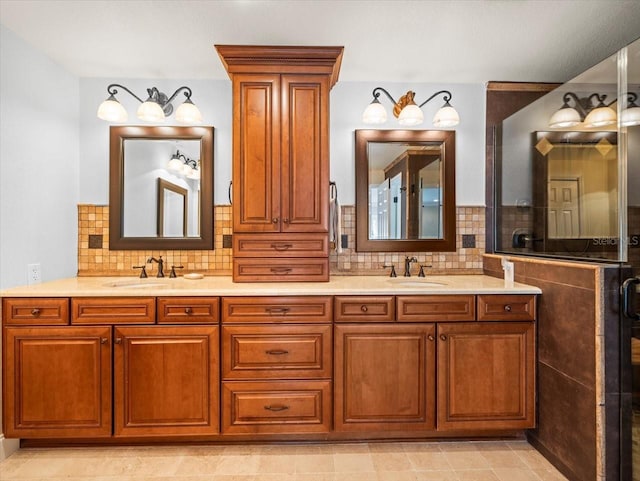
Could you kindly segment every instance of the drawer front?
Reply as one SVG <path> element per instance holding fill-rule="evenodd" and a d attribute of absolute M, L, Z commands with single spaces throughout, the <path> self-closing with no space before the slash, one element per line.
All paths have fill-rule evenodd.
<path fill-rule="evenodd" d="M 219 297 L 159 297 L 157 300 L 157 315 L 159 324 L 176 323 L 187 323 L 192 324 L 196 323 L 217 324 L 219 321 Z"/>
<path fill-rule="evenodd" d="M 471 295 L 431 295 L 429 296 L 397 296 L 396 300 L 397 306 L 397 321 L 402 322 L 447 321 L 471 321 L 475 320 L 475 296 Z"/>
<path fill-rule="evenodd" d="M 328 296 L 304 296 L 288 297 L 230 297 L 222 299 L 222 323 L 332 323 L 332 298 Z"/>
<path fill-rule="evenodd" d="M 223 434 L 315 433 L 320 432 L 329 432 L 331 424 L 331 396 L 330 381 L 307 381 L 267 382 L 223 382 Z"/>
<path fill-rule="evenodd" d="M 395 300 L 394 296 L 335 296 L 334 318 L 336 322 L 391 322 L 395 321 Z"/>
<path fill-rule="evenodd" d="M 477 300 L 478 318 L 479 321 L 489 321 L 493 320 L 498 321 L 503 320 L 508 321 L 515 320 L 532 321 L 536 319 L 535 302 L 535 295 L 479 295 Z"/>
<path fill-rule="evenodd" d="M 329 253 L 328 240 L 328 234 L 233 234 L 233 253 L 234 257 L 256 257 L 260 258 L 269 257 L 296 258 L 297 257 L 328 257 Z"/>
<path fill-rule="evenodd" d="M 302 282 L 306 281 L 325 282 L 329 280 L 329 258 L 282 259 L 276 258 L 234 258 L 233 263 L 233 278 L 234 282 Z"/>
<path fill-rule="evenodd" d="M 2 298 L 2 317 L 4 325 L 69 325 L 69 298 Z"/>
<path fill-rule="evenodd" d="M 222 362 L 223 362 L 223 379 L 249 379 L 253 378 L 268 379 L 291 379 L 330 378 L 332 374 L 332 325 L 306 325 L 303 326 L 223 326 Z"/>
<path fill-rule="evenodd" d="M 85 298 L 71 298 L 71 324 L 151 324 L 155 323 L 155 297 L 114 297 L 94 298 L 89 297 Z"/>

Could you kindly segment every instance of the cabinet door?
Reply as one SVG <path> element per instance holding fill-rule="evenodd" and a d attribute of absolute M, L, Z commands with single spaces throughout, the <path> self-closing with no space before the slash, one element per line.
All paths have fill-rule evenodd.
<path fill-rule="evenodd" d="M 234 75 L 233 98 L 234 111 L 233 166 L 233 213 L 234 232 L 279 232 L 281 220 L 280 215 L 280 75 L 252 75 Z"/>
<path fill-rule="evenodd" d="M 218 326 L 136 327 L 119 327 L 115 329 L 114 342 L 115 436 L 189 435 L 215 434 L 219 432 L 219 385 Z"/>
<path fill-rule="evenodd" d="M 328 134 L 329 120 L 329 77 L 325 75 L 283 75 L 281 83 L 282 121 L 282 146 L 281 150 L 282 162 L 282 232 L 328 232 L 329 148 Z"/>
<path fill-rule="evenodd" d="M 4 433 L 6 437 L 39 438 L 97 437 L 111 436 L 111 396 L 112 392 L 111 375 L 111 327 L 69 327 L 5 328 L 4 363 Z"/>
<path fill-rule="evenodd" d="M 534 322 L 473 322 L 475 323 L 438 324 L 438 431 L 464 429 L 473 430 L 498 429 L 520 429 L 535 427 L 535 367 Z"/>
<path fill-rule="evenodd" d="M 357 325 L 343 324 L 335 326 L 335 402 L 335 431 L 384 431 L 433 430 L 435 426 L 435 324 L 377 324 Z"/>

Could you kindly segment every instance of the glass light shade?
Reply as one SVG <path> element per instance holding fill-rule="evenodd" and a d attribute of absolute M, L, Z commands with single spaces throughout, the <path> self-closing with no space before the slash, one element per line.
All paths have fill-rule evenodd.
<path fill-rule="evenodd" d="M 175 155 L 168 163 L 168 169 L 175 172 L 182 172 L 183 167 L 184 163 L 177 157 Z"/>
<path fill-rule="evenodd" d="M 604 107 L 598 107 L 594 109 L 586 116 L 584 121 L 585 127 L 601 127 L 609 125 L 616 123 L 617 119 L 616 112 L 610 107 L 602 106 Z"/>
<path fill-rule="evenodd" d="M 413 126 L 421 124 L 424 120 L 424 115 L 421 109 L 415 104 L 409 104 L 404 107 L 401 111 L 398 117 L 398 121 L 400 125 L 407 126 Z"/>
<path fill-rule="evenodd" d="M 186 176 L 190 179 L 196 179 L 194 180 L 200 179 L 200 170 L 198 169 L 192 169 L 192 172 Z"/>
<path fill-rule="evenodd" d="M 636 126 L 640 125 L 640 107 L 636 106 L 625 109 L 621 112 L 621 125 L 625 127 Z"/>
<path fill-rule="evenodd" d="M 163 122 L 165 119 L 165 115 L 163 110 L 161 106 L 156 102 L 149 100 L 147 100 L 140 105 L 137 111 L 137 115 L 139 119 L 146 121 L 153 122 Z"/>
<path fill-rule="evenodd" d="M 363 113 L 362 118 L 362 122 L 366 124 L 381 124 L 387 121 L 387 114 L 386 110 L 382 104 L 376 99 L 369 104 Z"/>
<path fill-rule="evenodd" d="M 115 122 L 126 122 L 128 118 L 128 114 L 122 105 L 112 96 L 110 98 L 102 102 L 99 107 L 97 113 L 98 118 L 108 121 Z"/>
<path fill-rule="evenodd" d="M 197 124 L 202 123 L 202 115 L 198 108 L 188 99 L 178 107 L 175 114 L 175 118 L 177 122 L 187 124 Z"/>
<path fill-rule="evenodd" d="M 565 128 L 574 126 L 580 124 L 581 120 L 580 114 L 576 109 L 569 107 L 565 107 L 556 111 L 552 116 L 549 121 L 549 127 L 554 128 Z"/>
<path fill-rule="evenodd" d="M 433 119 L 433 123 L 435 127 L 452 127 L 458 125 L 460 121 L 459 115 L 455 109 L 446 103 L 445 105 L 438 110 L 435 115 Z"/>
<path fill-rule="evenodd" d="M 190 164 L 185 163 L 182 168 L 182 174 L 188 177 L 193 174 L 194 169 L 189 165 Z"/>

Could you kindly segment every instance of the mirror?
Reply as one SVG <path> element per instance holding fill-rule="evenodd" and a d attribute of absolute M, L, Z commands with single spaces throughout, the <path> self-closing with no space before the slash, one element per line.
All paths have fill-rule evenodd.
<path fill-rule="evenodd" d="M 161 249 L 213 249 L 213 127 L 111 126 L 110 134 L 110 249 L 138 249 L 142 250 Z"/>
<path fill-rule="evenodd" d="M 382 252 L 455 251 L 455 222 L 455 131 L 395 130 L 357 130 L 355 134 L 356 150 L 356 250 L 366 252 Z"/>

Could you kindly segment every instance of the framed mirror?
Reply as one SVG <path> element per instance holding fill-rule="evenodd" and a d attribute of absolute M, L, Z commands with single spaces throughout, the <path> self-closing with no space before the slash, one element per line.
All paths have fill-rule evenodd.
<path fill-rule="evenodd" d="M 355 130 L 356 175 L 356 250 L 364 252 L 432 252 L 456 250 L 455 169 L 455 131 L 399 130 Z"/>
<path fill-rule="evenodd" d="M 117 126 L 111 126 L 110 131 L 110 250 L 192 249 L 213 249 L 213 127 Z"/>

